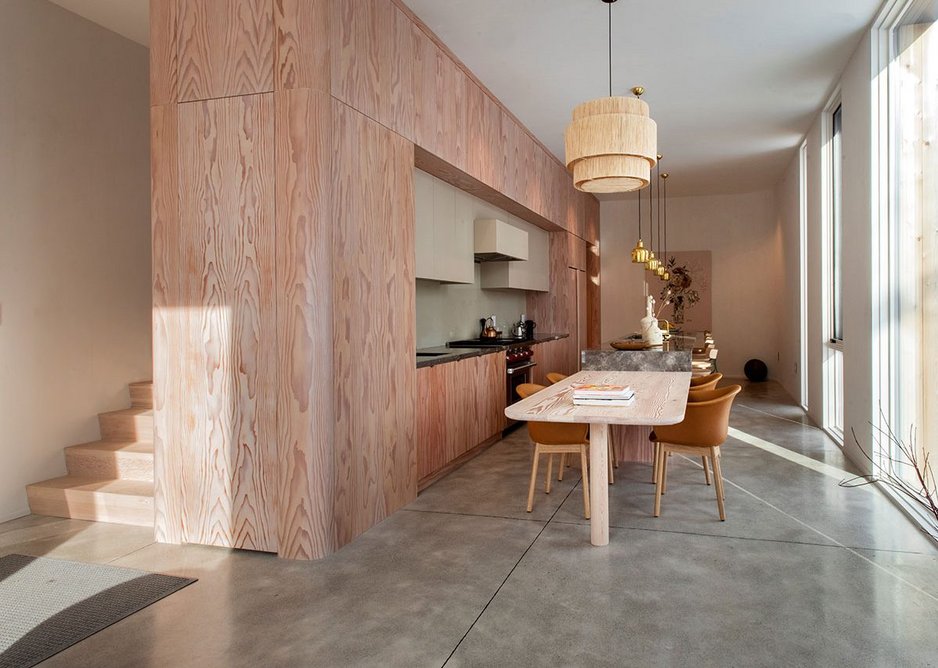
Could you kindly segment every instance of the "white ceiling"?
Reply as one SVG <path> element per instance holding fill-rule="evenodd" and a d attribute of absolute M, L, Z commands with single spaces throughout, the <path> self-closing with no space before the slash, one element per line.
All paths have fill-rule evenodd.
<path fill-rule="evenodd" d="M 643 85 L 659 132 L 659 153 L 665 156 L 662 167 L 671 173 L 669 195 L 749 191 L 774 186 L 794 154 L 794 149 L 824 103 L 882 0 L 620 0 L 613 5 L 613 93 L 624 94 L 634 85 Z M 530 130 L 562 160 L 563 132 L 575 104 L 608 94 L 607 7 L 601 0 L 405 0 L 405 2 Z"/>
<path fill-rule="evenodd" d="M 634 85 L 643 85 L 659 130 L 659 152 L 666 156 L 661 166 L 671 173 L 670 195 L 752 191 L 773 186 L 794 154 L 794 149 L 815 118 L 880 4 L 879 0 L 620 0 L 613 5 L 613 89 L 621 95 Z M 562 160 L 564 130 L 574 105 L 608 93 L 607 6 L 599 0 L 404 0 L 407 4 L 532 132 Z M 144 45 L 148 39 L 148 0 L 52 0 L 59 5 Z"/>

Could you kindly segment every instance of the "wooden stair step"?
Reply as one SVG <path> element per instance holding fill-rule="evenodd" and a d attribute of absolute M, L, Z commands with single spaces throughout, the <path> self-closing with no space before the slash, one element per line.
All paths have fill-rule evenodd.
<path fill-rule="evenodd" d="M 96 441 L 72 446 L 65 449 L 67 471 L 72 476 L 97 479 L 121 479 L 153 482 L 154 459 L 152 442 Z"/>
<path fill-rule="evenodd" d="M 27 486 L 27 494 L 31 513 L 42 515 L 143 526 L 153 526 L 154 517 L 153 484 L 145 481 L 102 479 L 92 479 L 69 475 L 32 484 Z"/>
<path fill-rule="evenodd" d="M 111 441 L 133 442 L 148 441 L 153 442 L 153 412 L 151 408 L 133 407 L 99 414 L 99 423 L 102 440 Z"/>
<path fill-rule="evenodd" d="M 141 381 L 132 383 L 128 385 L 131 402 L 132 407 L 145 408 L 153 408 L 152 389 L 152 381 Z"/>

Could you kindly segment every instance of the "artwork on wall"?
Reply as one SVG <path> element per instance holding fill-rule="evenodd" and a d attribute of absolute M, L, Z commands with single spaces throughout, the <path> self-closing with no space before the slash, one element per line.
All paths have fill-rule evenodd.
<path fill-rule="evenodd" d="M 670 281 L 662 285 L 659 297 L 659 304 L 671 299 L 660 312 L 659 318 L 668 320 L 674 328 L 689 332 L 712 330 L 712 298 L 711 251 L 675 251 L 667 255 L 667 269 L 670 274 Z"/>

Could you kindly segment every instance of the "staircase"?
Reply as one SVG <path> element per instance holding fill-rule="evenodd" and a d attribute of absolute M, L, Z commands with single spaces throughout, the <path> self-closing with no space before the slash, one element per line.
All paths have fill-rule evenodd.
<path fill-rule="evenodd" d="M 101 440 L 64 448 L 68 475 L 28 485 L 26 489 L 32 514 L 153 527 L 153 468 L 154 464 L 153 441 L 152 381 L 129 384 L 131 408 L 99 414 Z"/>

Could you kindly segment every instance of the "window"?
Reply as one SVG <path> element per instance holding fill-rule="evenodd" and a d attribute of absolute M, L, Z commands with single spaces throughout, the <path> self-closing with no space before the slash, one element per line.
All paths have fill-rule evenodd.
<path fill-rule="evenodd" d="M 843 108 L 838 100 L 828 105 L 823 170 L 824 192 L 824 273 L 827 292 L 824 300 L 826 345 L 823 360 L 824 404 L 823 427 L 838 443 L 843 444 L 844 416 L 844 384 L 843 380 L 844 360 L 843 344 L 844 336 L 843 328 L 844 312 L 842 270 L 843 244 L 843 167 L 844 163 L 843 140 Z"/>
<path fill-rule="evenodd" d="M 843 324 L 842 255 L 843 222 L 842 217 L 842 182 L 843 160 L 842 135 L 842 106 L 838 105 L 832 115 L 831 160 L 830 164 L 831 172 L 830 178 L 831 188 L 830 232 L 831 244 L 831 314 L 830 332 L 832 343 L 843 342 Z"/>
<path fill-rule="evenodd" d="M 877 376 L 873 422 L 881 430 L 889 428 L 909 445 L 914 440 L 916 455 L 938 457 L 938 338 L 938 158 L 935 154 L 938 124 L 938 0 L 892 0 L 876 23 L 879 74 L 876 79 L 874 103 L 874 126 L 879 135 L 875 172 L 878 176 L 878 225 L 873 281 L 874 291 L 874 335 L 878 342 L 875 369 Z M 882 467 L 914 484 L 917 475 L 896 446 L 881 438 L 874 456 Z"/>
<path fill-rule="evenodd" d="M 800 383 L 800 402 L 803 409 L 808 411 L 808 268 L 807 257 L 808 249 L 807 236 L 808 232 L 807 225 L 807 142 L 802 142 L 799 153 L 799 210 L 800 304 L 800 350 L 799 361 Z"/>

